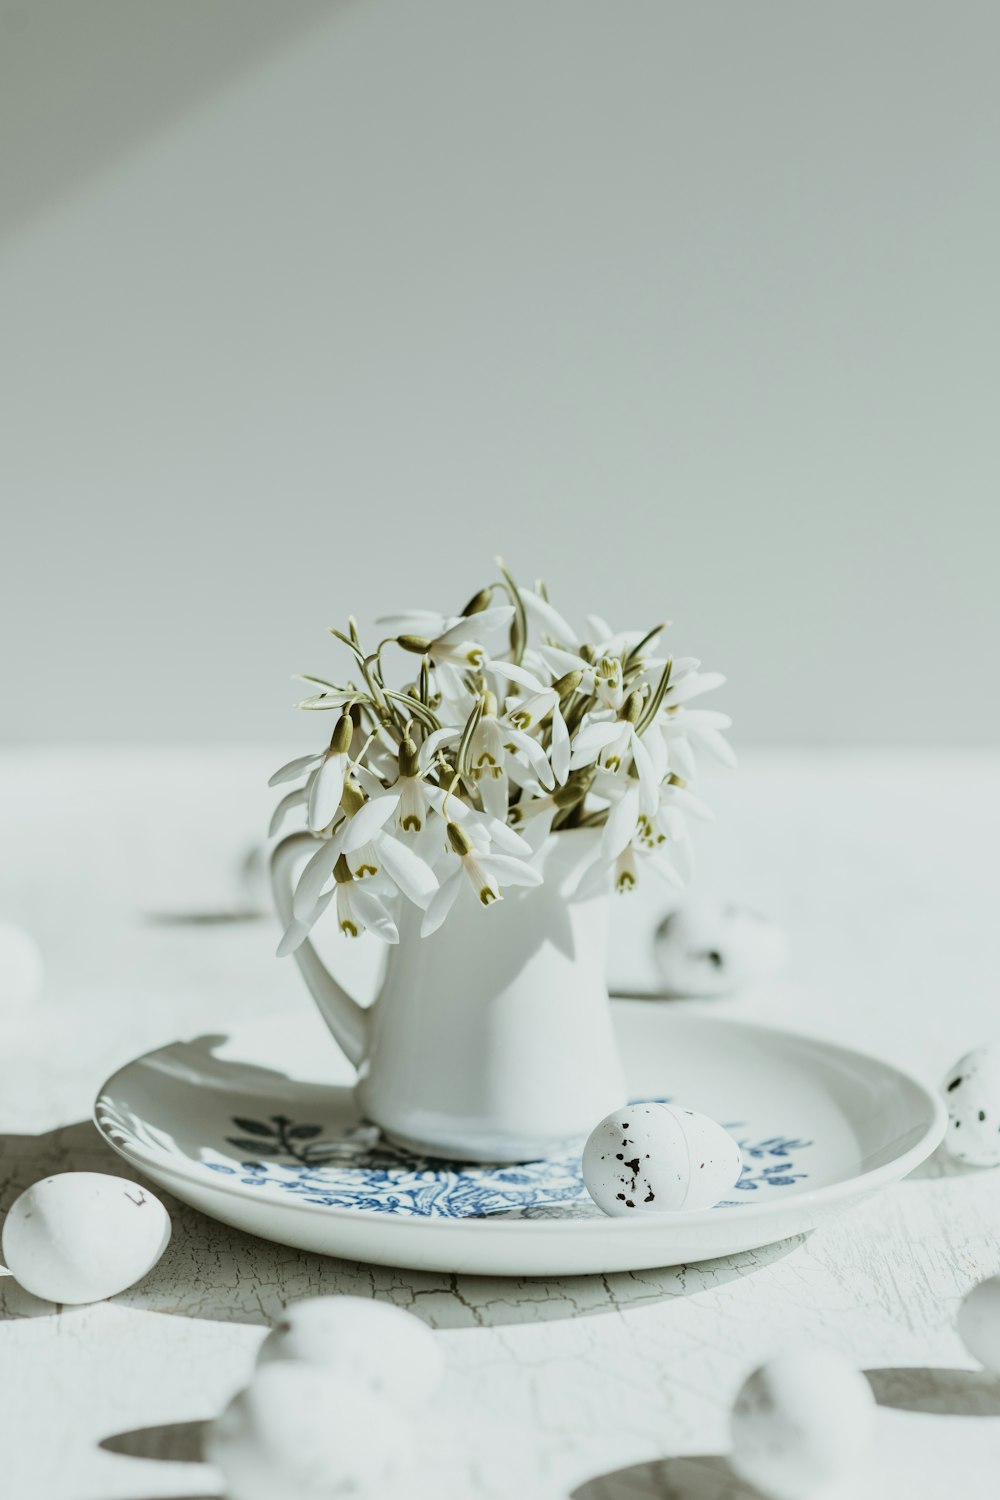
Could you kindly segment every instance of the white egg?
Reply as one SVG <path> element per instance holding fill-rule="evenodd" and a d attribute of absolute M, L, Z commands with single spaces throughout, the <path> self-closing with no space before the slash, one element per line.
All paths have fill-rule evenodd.
<path fill-rule="evenodd" d="M 991 1166 L 1000 1165 L 1000 1042 L 981 1044 L 962 1057 L 948 1073 L 943 1089 L 949 1120 L 943 1144 L 946 1151 L 955 1159 L 972 1165 Z"/>
<path fill-rule="evenodd" d="M 44 965 L 41 952 L 35 940 L 25 931 L 12 923 L 0 922 L 0 1012 L 7 1006 L 20 1006 L 30 1004 L 38 998 L 42 991 L 44 975 Z"/>
<path fill-rule="evenodd" d="M 340 1367 L 353 1382 L 412 1411 L 427 1403 L 444 1375 L 444 1356 L 439 1342 L 423 1321 L 403 1309 L 366 1297 L 328 1296 L 305 1300 L 290 1306 L 260 1346 L 258 1362 L 297 1361 L 336 1370 Z"/>
<path fill-rule="evenodd" d="M 957 1316 L 957 1329 L 968 1351 L 984 1368 L 1000 1376 L 1000 1276 L 993 1276 L 980 1282 L 969 1291 L 963 1300 Z"/>
<path fill-rule="evenodd" d="M 765 1363 L 748 1378 L 737 1397 L 731 1419 L 732 1447 L 731 1464 L 738 1475 L 777 1500 L 803 1500 L 860 1468 L 874 1440 L 875 1400 L 867 1379 L 838 1352 L 822 1348 L 800 1348 L 781 1353 Z"/>
<path fill-rule="evenodd" d="M 669 994 L 706 997 L 728 993 L 744 986 L 770 978 L 781 969 L 787 954 L 787 941 L 784 931 L 775 923 L 746 908 L 733 904 L 724 905 L 692 901 L 663 920 L 654 937 L 654 951 L 664 989 Z"/>
<path fill-rule="evenodd" d="M 71 1304 L 92 1302 L 112 1297 L 141 1279 L 159 1261 L 170 1239 L 170 1219 L 164 1207 L 148 1190 L 120 1177 L 90 1172 L 69 1172 L 41 1180 L 21 1194 L 12 1206 L 3 1227 L 2 1248 L 6 1266 L 21 1286 L 37 1297 L 53 1302 Z"/>
<path fill-rule="evenodd" d="M 734 1185 L 743 1173 L 740 1146 L 722 1126 L 705 1115 L 670 1104 L 647 1102 L 626 1106 L 605 1117 L 592 1132 L 585 1145 L 582 1164 L 585 1186 L 598 1207 L 609 1216 L 626 1216 L 633 1213 L 692 1211 L 712 1208 Z"/>
<path fill-rule="evenodd" d="M 408 1458 L 411 1434 L 408 1421 L 398 1408 L 342 1375 L 308 1364 L 280 1360 L 258 1368 L 248 1388 L 237 1395 L 205 1434 L 204 1457 L 222 1472 L 228 1500 L 333 1500 L 338 1497 L 387 1494 Z"/>

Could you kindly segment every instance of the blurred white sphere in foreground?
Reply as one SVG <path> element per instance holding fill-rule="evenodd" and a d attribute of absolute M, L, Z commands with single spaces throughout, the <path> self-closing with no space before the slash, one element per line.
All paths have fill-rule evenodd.
<path fill-rule="evenodd" d="M 732 1466 L 739 1476 L 776 1500 L 804 1500 L 858 1470 L 872 1445 L 875 1423 L 875 1399 L 866 1378 L 836 1351 L 814 1347 L 787 1351 L 770 1359 L 747 1379 L 736 1400 L 732 1416 Z"/>
<path fill-rule="evenodd" d="M 424 1406 L 438 1386 L 444 1374 L 444 1355 L 432 1331 L 416 1316 L 394 1306 L 368 1298 L 348 1296 L 327 1296 L 304 1300 L 289 1306 L 262 1344 L 257 1358 L 261 1364 L 277 1361 L 296 1361 L 340 1372 L 347 1379 L 412 1411 Z"/>
<path fill-rule="evenodd" d="M 781 968 L 787 957 L 787 939 L 784 930 L 771 920 L 737 904 L 721 904 L 692 900 L 662 921 L 654 936 L 654 953 L 665 992 L 676 995 L 709 997 L 724 994 L 773 977 Z"/>
<path fill-rule="evenodd" d="M 258 1367 L 250 1386 L 238 1394 L 205 1434 L 204 1457 L 222 1472 L 227 1500 L 344 1500 L 348 1497 L 379 1497 L 392 1494 L 409 1454 L 410 1428 L 400 1409 L 346 1378 L 314 1365 L 278 1360 Z"/>
<path fill-rule="evenodd" d="M 972 1356 L 988 1370 L 1000 1376 L 1000 1276 L 992 1276 L 980 1282 L 969 1291 L 961 1303 L 957 1317 L 957 1328 L 961 1339 Z"/>

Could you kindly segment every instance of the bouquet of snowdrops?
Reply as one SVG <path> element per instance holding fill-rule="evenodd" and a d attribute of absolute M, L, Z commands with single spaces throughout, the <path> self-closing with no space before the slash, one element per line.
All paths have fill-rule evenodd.
<path fill-rule="evenodd" d="M 612 884 L 626 892 L 646 867 L 677 886 L 687 879 L 692 861 L 686 819 L 712 816 L 691 789 L 697 750 L 729 765 L 735 761 L 723 733 L 730 718 L 686 704 L 725 681 L 718 673 L 701 673 L 698 660 L 665 656 L 658 644 L 664 628 L 616 632 L 600 618 L 589 616 L 584 640 L 550 603 L 544 584 L 521 588 L 498 560 L 499 580 L 476 593 L 458 616 L 415 610 L 378 621 L 387 633 L 373 652 L 363 649 L 353 618 L 346 633 L 332 631 L 352 656 L 351 677 L 342 684 L 309 676 L 301 678 L 319 690 L 298 706 L 334 716 L 330 740 L 318 753 L 295 759 L 274 773 L 269 784 L 299 783 L 280 801 L 270 828 L 273 835 L 291 811 L 303 815 L 317 845 L 294 889 L 293 918 L 277 951 L 293 952 L 334 899 L 340 931 L 353 938 L 368 929 L 390 943 L 399 940 L 394 914 L 401 898 L 423 909 L 422 936 L 437 930 L 461 894 L 486 908 L 502 898 L 505 887 L 540 885 L 539 855 L 547 839 L 563 830 L 596 829 L 594 856 L 574 894 L 584 898 Z M 390 687 L 389 664 L 402 670 Z"/>

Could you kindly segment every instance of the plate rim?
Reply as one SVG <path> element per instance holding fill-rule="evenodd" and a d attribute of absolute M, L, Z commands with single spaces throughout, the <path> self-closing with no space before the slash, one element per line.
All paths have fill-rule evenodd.
<path fill-rule="evenodd" d="M 752 1223 L 788 1214 L 789 1210 L 820 1208 L 866 1195 L 905 1177 L 932 1154 L 945 1135 L 948 1111 L 940 1094 L 903 1066 L 873 1053 L 810 1033 L 741 1018 L 673 1014 L 660 1018 L 666 1023 L 737 1029 L 758 1037 L 770 1037 L 854 1059 L 882 1070 L 915 1091 L 929 1110 L 930 1120 L 920 1139 L 885 1163 L 836 1182 L 802 1190 L 780 1201 L 630 1218 L 606 1216 L 571 1219 L 521 1219 L 450 1217 L 388 1214 L 378 1210 L 318 1204 L 293 1196 L 266 1199 L 266 1206 L 283 1213 L 292 1211 L 336 1221 L 368 1223 L 385 1233 L 468 1233 L 471 1224 L 513 1237 L 545 1230 L 582 1237 L 607 1233 L 653 1236 L 680 1224 L 686 1229 L 719 1224 L 721 1214 L 738 1216 L 738 1223 Z M 99 1118 L 100 1103 L 123 1075 L 188 1038 L 177 1038 L 135 1056 L 115 1070 L 98 1089 L 90 1116 L 102 1140 L 125 1160 L 142 1171 L 162 1173 L 241 1202 L 264 1202 L 218 1173 L 203 1178 L 198 1165 L 179 1155 L 180 1167 L 160 1149 L 115 1140 Z M 243 1022 L 245 1027 L 290 1019 L 280 1012 Z M 625 1000 L 617 1004 L 640 1007 L 649 1016 L 647 1001 Z M 239 1022 L 230 1025 L 230 1036 L 240 1028 Z"/>

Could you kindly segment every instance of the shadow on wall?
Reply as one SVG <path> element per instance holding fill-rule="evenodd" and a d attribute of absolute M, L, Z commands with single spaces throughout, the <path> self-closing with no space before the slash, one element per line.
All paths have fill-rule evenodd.
<path fill-rule="evenodd" d="M 298 0 L 292 5 L 274 5 L 271 0 L 242 0 L 237 12 L 230 5 L 205 6 L 201 0 L 176 0 L 166 6 L 63 6 L 40 0 L 24 0 L 3 8 L 0 25 L 0 115 L 18 149 L 7 150 L 0 196 L 0 237 L 7 236 L 176 119 L 235 82 L 253 66 L 340 10 L 347 0 Z"/>
<path fill-rule="evenodd" d="M 320 1294 L 352 1294 L 385 1300 L 415 1313 L 433 1328 L 452 1329 L 519 1324 L 620 1312 L 698 1294 L 768 1267 L 801 1243 L 801 1237 L 740 1255 L 694 1265 L 607 1275 L 541 1279 L 493 1278 L 404 1270 L 325 1257 L 264 1241 L 213 1221 L 142 1178 L 105 1145 L 92 1123 L 83 1121 L 39 1136 L 0 1136 L 0 1155 L 5 1167 L 0 1213 L 4 1215 L 18 1194 L 34 1182 L 53 1173 L 80 1170 L 105 1172 L 137 1179 L 163 1199 L 174 1223 L 171 1241 L 161 1261 L 142 1281 L 113 1299 L 118 1305 L 208 1320 L 268 1326 L 289 1303 Z M 0 1278 L 0 1319 L 54 1315 L 55 1306 L 26 1294 L 8 1275 Z"/>

